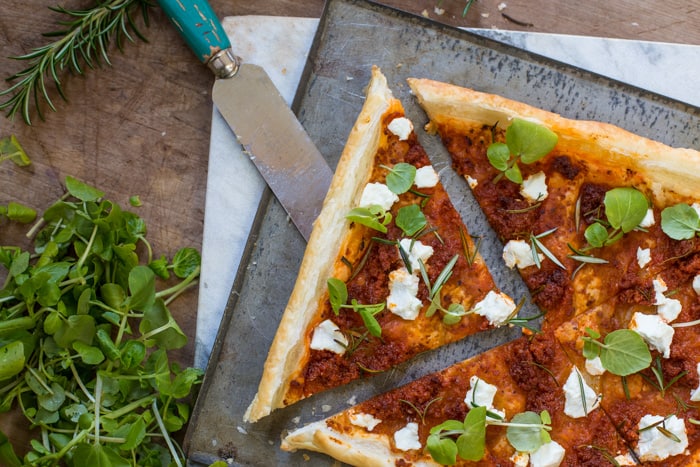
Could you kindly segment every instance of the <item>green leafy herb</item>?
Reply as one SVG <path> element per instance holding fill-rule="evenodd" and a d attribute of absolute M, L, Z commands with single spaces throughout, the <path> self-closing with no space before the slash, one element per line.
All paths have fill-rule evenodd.
<path fill-rule="evenodd" d="M 605 225 L 600 220 L 592 224 L 585 230 L 584 235 L 590 246 L 596 248 L 606 246 L 616 242 L 625 234 L 638 227 L 646 215 L 648 208 L 648 202 L 643 193 L 632 187 L 619 187 L 609 190 L 606 194 L 604 199 L 605 213 L 609 227 Z"/>
<path fill-rule="evenodd" d="M 405 235 L 411 237 L 426 227 L 427 221 L 425 216 L 418 205 L 414 204 L 406 206 L 400 208 L 397 213 L 395 222 L 398 227 L 401 228 Z"/>
<path fill-rule="evenodd" d="M 626 376 L 648 368 L 652 361 L 651 354 L 647 345 L 642 338 L 636 331 L 628 329 L 618 329 L 606 335 L 603 343 L 599 341 L 600 334 L 594 330 L 587 328 L 585 332 L 589 335 L 582 338 L 584 342 L 583 353 L 584 357 L 588 359 L 600 358 L 603 367 L 612 374 Z"/>
<path fill-rule="evenodd" d="M 487 149 L 487 156 L 492 166 L 502 173 L 493 181 L 497 182 L 503 176 L 516 183 L 521 184 L 523 180 L 518 163 L 530 164 L 539 160 L 552 151 L 557 143 L 559 137 L 545 126 L 522 119 L 514 119 L 510 126 L 506 129 L 506 142 L 493 142 Z"/>
<path fill-rule="evenodd" d="M 475 312 L 473 310 L 466 310 L 462 304 L 458 303 L 452 303 L 445 309 L 442 304 L 441 293 L 442 288 L 452 275 L 454 267 L 459 259 L 459 255 L 455 255 L 446 265 L 438 276 L 433 284 L 431 284 L 426 268 L 422 260 L 418 259 L 421 277 L 428 290 L 430 304 L 426 312 L 426 316 L 430 317 L 438 310 L 443 313 L 443 323 L 447 325 L 457 324 L 465 315 Z"/>
<path fill-rule="evenodd" d="M 467 414 L 463 422 L 456 420 L 448 420 L 432 428 L 426 443 L 429 453 L 436 462 L 445 465 L 455 465 L 458 457 L 464 460 L 478 461 L 483 458 L 485 451 L 486 425 L 495 425 L 507 427 L 506 435 L 509 442 L 516 450 L 524 452 L 532 452 L 551 440 L 548 432 L 551 430 L 551 420 L 548 412 L 544 411 L 539 414 L 532 412 L 517 413 L 509 422 L 487 418 L 487 409 L 482 406 L 472 408 Z"/>
<path fill-rule="evenodd" d="M 44 100 L 52 111 L 56 110 L 47 87 L 48 82 L 52 82 L 61 97 L 66 100 L 60 75 L 68 70 L 76 74 L 83 74 L 86 66 L 92 70 L 103 63 L 111 65 L 109 57 L 109 46 L 112 41 L 122 51 L 125 39 L 134 43 L 134 35 L 142 40 L 146 40 L 136 25 L 136 16 L 138 12 L 148 26 L 148 10 L 154 5 L 146 0 L 111 0 L 103 2 L 98 2 L 89 8 L 82 10 L 73 10 L 62 7 L 51 7 L 53 11 L 66 15 L 66 19 L 60 22 L 62 29 L 44 35 L 57 38 L 52 42 L 34 49 L 30 53 L 12 58 L 29 63 L 28 67 L 9 77 L 7 81 L 16 81 L 10 87 L 0 92 L 0 97 L 7 97 L 5 101 L 0 103 L 0 109 L 7 110 L 10 119 L 20 112 L 26 124 L 31 125 L 31 110 L 32 104 L 36 107 L 39 117 L 43 118 L 40 100 Z"/>
<path fill-rule="evenodd" d="M 6 217 L 10 220 L 22 223 L 29 223 L 34 221 L 37 214 L 35 210 L 31 208 L 15 202 L 9 202 L 7 206 L 0 205 L 0 216 Z"/>
<path fill-rule="evenodd" d="M 31 161 L 17 139 L 14 135 L 11 135 L 6 137 L 0 138 L 0 162 L 6 160 L 10 160 L 18 166 L 27 166 L 31 164 Z"/>
<path fill-rule="evenodd" d="M 681 203 L 664 209 L 661 214 L 661 226 L 663 231 L 670 237 L 676 240 L 690 239 L 697 235 L 700 235 L 700 216 L 697 210 L 685 203 Z"/>
<path fill-rule="evenodd" d="M 650 369 L 655 379 L 653 379 L 642 373 L 642 377 L 660 392 L 662 397 L 665 397 L 665 392 L 674 384 L 688 373 L 687 371 L 683 371 L 674 376 L 671 380 L 667 381 L 665 380 L 661 360 L 658 355 L 654 361 L 654 365 L 651 365 Z"/>
<path fill-rule="evenodd" d="M 145 225 L 137 216 L 102 198 L 102 192 L 73 178 L 66 178 L 68 194 L 48 208 L 32 231 L 34 237 L 33 254 L 11 246 L 0 246 L 0 262 L 8 271 L 0 296 L 0 412 L 17 407 L 38 434 L 23 461 L 26 465 L 62 465 L 76 458 L 87 465 L 120 466 L 157 466 L 167 464 L 182 465 L 182 453 L 169 434 L 180 430 L 188 420 L 193 389 L 202 381 L 202 370 L 181 367 L 169 361 L 166 350 L 185 346 L 186 337 L 166 307 L 170 301 L 195 284 L 200 271 L 199 254 L 186 248 L 174 255 L 179 259 L 164 267 L 187 275 L 167 288 L 158 291 L 154 271 L 143 264 L 151 260 L 151 248 L 144 237 Z M 0 435 L 0 464 L 17 465 L 18 460 L 4 436 Z M 138 255 L 137 243 L 146 245 L 147 261 Z"/>
<path fill-rule="evenodd" d="M 381 327 L 374 316 L 385 309 L 385 303 L 373 304 L 359 304 L 355 298 L 348 305 L 348 293 L 346 284 L 342 280 L 335 278 L 328 278 L 327 283 L 331 308 L 337 316 L 341 309 L 350 309 L 358 313 L 361 317 L 366 328 L 374 337 L 381 337 Z"/>
<path fill-rule="evenodd" d="M 541 252 L 555 264 L 566 271 L 566 267 L 558 259 L 540 240 L 542 238 L 551 234 L 557 230 L 557 227 L 537 235 L 530 234 L 531 251 L 532 251 L 533 259 L 538 269 L 541 267 L 538 251 Z"/>
<path fill-rule="evenodd" d="M 414 182 L 416 174 L 416 167 L 410 164 L 402 162 L 390 167 L 383 165 L 380 166 L 390 171 L 389 172 L 386 177 L 386 185 L 392 192 L 398 195 L 402 194 L 410 190 Z"/>
<path fill-rule="evenodd" d="M 387 232 L 387 225 L 392 221 L 392 214 L 378 205 L 372 205 L 367 207 L 360 207 L 352 209 L 345 217 L 349 220 L 361 224 L 378 231 L 385 233 Z"/>

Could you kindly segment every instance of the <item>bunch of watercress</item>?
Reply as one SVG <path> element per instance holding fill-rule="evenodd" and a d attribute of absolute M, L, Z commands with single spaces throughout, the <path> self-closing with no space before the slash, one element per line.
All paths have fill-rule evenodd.
<path fill-rule="evenodd" d="M 29 234 L 35 238 L 33 252 L 10 246 L 0 247 L 0 263 L 8 270 L 0 294 L 0 413 L 15 409 L 23 414 L 34 435 L 29 452 L 19 459 L 6 436 L 0 433 L 0 464 L 9 466 L 32 465 L 151 466 L 182 465 L 183 454 L 169 435 L 181 429 L 188 420 L 193 389 L 201 382 L 202 371 L 194 368 L 182 369 L 168 359 L 167 350 L 182 347 L 187 339 L 167 309 L 170 301 L 196 282 L 200 269 L 200 253 L 190 248 L 181 249 L 170 262 L 164 256 L 154 260 L 151 248 L 145 238 L 146 226 L 140 217 L 103 198 L 104 193 L 68 176 L 66 183 L 68 193 L 44 212 L 43 216 Z M 156 277 L 170 278 L 172 272 L 176 285 L 157 292 Z"/>

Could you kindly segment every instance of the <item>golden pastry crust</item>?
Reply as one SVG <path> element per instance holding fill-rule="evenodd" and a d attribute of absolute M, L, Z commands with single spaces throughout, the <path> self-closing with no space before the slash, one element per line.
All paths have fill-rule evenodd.
<path fill-rule="evenodd" d="M 326 280 L 330 277 L 338 277 L 335 270 L 343 267 L 340 258 L 328 253 L 334 251 L 345 251 L 340 245 L 351 243 L 353 237 L 348 235 L 350 223 L 345 217 L 346 213 L 358 204 L 363 189 L 372 173 L 374 157 L 379 143 L 383 116 L 401 104 L 393 98 L 385 79 L 378 67 L 374 67 L 366 95 L 366 102 L 352 129 L 341 157 L 320 214 L 316 221 L 301 264 L 299 274 L 268 355 L 257 394 L 244 415 L 245 421 L 254 422 L 267 415 L 274 409 L 289 405 L 294 401 L 285 400 L 291 380 L 308 356 L 309 350 L 308 337 L 303 337 L 317 314 L 320 302 L 327 296 Z"/>
<path fill-rule="evenodd" d="M 574 120 L 493 94 L 479 92 L 466 88 L 427 79 L 408 78 L 408 83 L 432 123 L 457 128 L 476 125 L 498 125 L 506 128 L 513 118 L 522 118 L 542 124 L 559 135 L 558 147 L 562 149 L 573 148 L 576 152 L 585 153 L 588 162 L 599 164 L 601 169 L 625 167 L 636 171 L 646 180 L 658 203 L 665 205 L 681 202 L 697 201 L 700 182 L 700 152 L 692 149 L 674 148 L 629 132 L 613 125 L 599 122 Z"/>

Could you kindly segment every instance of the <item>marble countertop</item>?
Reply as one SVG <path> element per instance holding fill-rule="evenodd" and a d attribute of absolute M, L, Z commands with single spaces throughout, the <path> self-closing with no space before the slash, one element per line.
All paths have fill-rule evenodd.
<path fill-rule="evenodd" d="M 204 368 L 207 364 L 230 292 L 265 184 L 250 160 L 242 154 L 234 136 L 215 108 L 212 120 L 202 254 L 202 264 L 195 350 L 195 366 Z M 700 105 L 700 46 L 548 34 L 477 29 L 475 33 L 641 88 L 696 106 Z M 222 23 L 235 45 L 235 53 L 247 61 L 263 66 L 288 103 L 293 99 L 319 19 L 257 16 L 226 17 Z"/>

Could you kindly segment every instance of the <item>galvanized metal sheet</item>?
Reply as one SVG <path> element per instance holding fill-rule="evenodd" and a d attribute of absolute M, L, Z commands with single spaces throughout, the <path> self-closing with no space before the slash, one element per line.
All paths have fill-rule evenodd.
<path fill-rule="evenodd" d="M 294 107 L 307 132 L 333 168 L 336 164 L 348 134 L 362 106 L 372 64 L 380 66 L 394 92 L 417 127 L 419 136 L 451 197 L 472 234 L 483 237 L 481 250 L 500 288 L 517 298 L 528 295 L 517 273 L 504 268 L 501 259 L 502 246 L 483 217 L 466 185 L 451 169 L 449 157 L 437 137 L 424 134 L 419 128 L 427 121 L 404 80 L 408 77 L 428 77 L 510 97 L 573 118 L 606 121 L 674 146 L 700 147 L 700 110 L 634 88 L 443 25 L 360 0 L 328 0 Z M 282 432 L 322 418 L 362 400 L 513 338 L 518 332 L 513 329 L 502 329 L 478 335 L 423 355 L 394 370 L 316 396 L 279 411 L 253 425 L 243 423 L 243 413 L 255 394 L 266 355 L 297 275 L 305 244 L 275 199 L 268 195 L 261 206 L 255 232 L 251 239 L 247 264 L 235 283 L 186 441 L 191 464 L 205 464 L 218 458 L 233 459 L 233 465 L 338 465 L 327 457 L 307 452 L 287 453 L 279 449 Z M 525 312 L 531 314 L 538 312 L 531 307 Z"/>

